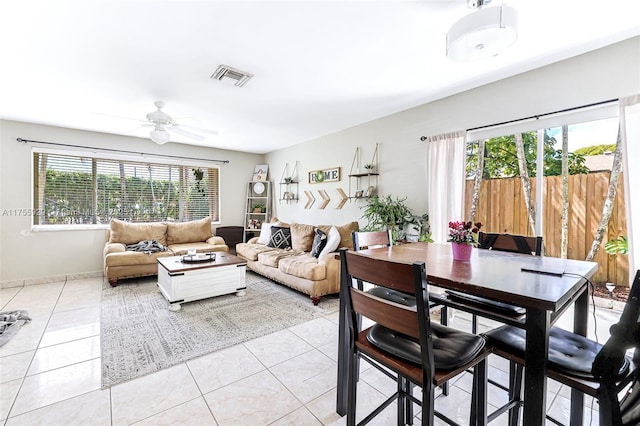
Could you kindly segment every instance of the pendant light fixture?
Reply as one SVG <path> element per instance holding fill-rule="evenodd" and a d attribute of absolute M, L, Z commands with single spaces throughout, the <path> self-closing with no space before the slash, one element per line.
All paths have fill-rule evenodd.
<path fill-rule="evenodd" d="M 468 0 L 469 7 L 476 10 L 470 14 L 465 16 L 454 24 L 447 33 L 446 46 L 447 57 L 457 61 L 470 61 L 495 56 L 513 44 L 518 37 L 517 26 L 518 17 L 517 10 L 504 4 L 499 6 L 483 8 L 482 6 L 490 1 L 481 0 Z"/>

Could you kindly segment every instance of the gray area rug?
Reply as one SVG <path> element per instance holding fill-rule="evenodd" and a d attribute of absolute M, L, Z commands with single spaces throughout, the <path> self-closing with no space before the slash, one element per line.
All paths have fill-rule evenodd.
<path fill-rule="evenodd" d="M 144 279 L 123 281 L 114 289 L 105 281 L 102 293 L 101 323 L 102 377 L 103 388 L 142 376 L 221 349 L 268 334 L 338 311 L 339 301 L 337 297 L 323 298 L 318 306 L 314 306 L 308 296 L 248 271 L 246 296 L 241 297 L 231 294 L 183 304 L 180 311 L 172 312 L 168 310 L 168 303 L 159 291 L 154 277 Z"/>
<path fill-rule="evenodd" d="M 31 321 L 27 311 L 23 310 L 18 310 L 14 311 L 0 312 L 0 348 L 9 341 L 25 323 Z"/>

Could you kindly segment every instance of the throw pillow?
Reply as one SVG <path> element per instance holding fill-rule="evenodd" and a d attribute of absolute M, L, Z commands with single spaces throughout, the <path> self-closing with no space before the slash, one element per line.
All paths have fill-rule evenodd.
<path fill-rule="evenodd" d="M 202 218 L 204 219 L 185 222 L 169 222 L 166 224 L 167 228 L 167 245 L 176 244 L 181 244 L 195 242 L 201 242 L 205 241 L 213 235 L 211 225 L 211 220 L 209 216 Z"/>
<path fill-rule="evenodd" d="M 340 234 L 336 227 L 332 226 L 329 230 L 327 237 L 327 242 L 325 246 L 320 253 L 319 258 L 326 256 L 335 251 L 339 247 L 341 240 Z"/>
<path fill-rule="evenodd" d="M 271 236 L 272 230 L 270 229 L 274 226 L 280 226 L 280 222 L 273 222 L 269 223 L 263 223 L 261 227 L 260 235 L 258 241 L 259 244 L 267 245 L 269 243 Z"/>
<path fill-rule="evenodd" d="M 272 226 L 271 231 L 271 235 L 270 240 L 267 246 L 282 249 L 291 249 L 291 235 L 290 228 L 277 226 Z"/>
<path fill-rule="evenodd" d="M 337 231 L 339 232 L 341 237 L 341 241 L 338 247 L 345 247 L 351 249 L 353 249 L 352 233 L 359 230 L 359 224 L 356 220 L 340 226 L 336 226 Z M 318 227 L 328 234 L 329 230 L 332 225 L 318 225 Z"/>
<path fill-rule="evenodd" d="M 310 225 L 297 223 L 293 223 L 290 227 L 291 228 L 292 246 L 293 249 L 298 251 L 309 252 L 311 251 L 315 235 L 314 230 L 316 226 Z"/>
<path fill-rule="evenodd" d="M 327 236 L 321 229 L 315 228 L 315 235 L 312 246 L 311 254 L 313 258 L 318 258 L 321 252 L 327 244 Z"/>

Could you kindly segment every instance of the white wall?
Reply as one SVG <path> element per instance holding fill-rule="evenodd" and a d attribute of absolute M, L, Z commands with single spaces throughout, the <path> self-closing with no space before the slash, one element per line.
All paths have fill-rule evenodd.
<path fill-rule="evenodd" d="M 275 176 L 279 178 L 285 164 L 300 160 L 300 201 L 296 204 L 276 204 L 276 211 L 281 219 L 292 222 L 329 223 L 339 224 L 362 217 L 363 199 L 349 203 L 341 210 L 336 210 L 334 199 L 325 210 L 317 210 L 318 200 L 311 210 L 305 210 L 303 190 L 313 190 L 317 199 L 317 189 L 325 189 L 331 197 L 337 196 L 336 187 L 347 189 L 349 171 L 356 147 L 363 149 L 362 164 L 368 162 L 376 143 L 380 143 L 380 169 L 379 194 L 408 197 L 407 204 L 417 213 L 421 214 L 427 211 L 426 190 L 425 146 L 419 137 L 467 129 L 588 104 L 625 96 L 640 92 L 640 36 L 592 52 L 455 95 L 304 143 L 268 154 L 266 158 Z M 327 184 L 308 184 L 307 172 L 328 167 L 342 166 L 343 176 L 339 183 Z"/>
<path fill-rule="evenodd" d="M 17 143 L 17 138 L 91 147 L 100 147 L 130 151 L 191 157 L 197 158 L 229 160 L 229 164 L 221 165 L 221 225 L 242 225 L 246 193 L 246 182 L 251 179 L 255 165 L 264 163 L 263 155 L 204 148 L 191 145 L 169 143 L 161 146 L 144 139 L 10 121 L 0 121 L 0 283 L 24 280 L 36 280 L 43 277 L 60 276 L 84 273 L 100 273 L 102 269 L 102 252 L 106 233 L 105 229 L 61 231 L 31 232 L 32 217 L 2 214 L 17 209 L 28 209 L 32 207 L 31 144 Z"/>
<path fill-rule="evenodd" d="M 159 147 L 146 140 L 5 121 L 0 121 L 0 209 L 29 208 L 31 204 L 30 147 L 19 144 L 14 139 L 22 138 L 92 146 L 105 146 L 135 151 L 162 152 L 178 155 L 228 159 L 232 162 L 222 168 L 223 225 L 242 225 L 246 183 L 255 164 L 269 163 L 271 179 L 275 184 L 274 199 L 279 195 L 279 181 L 285 164 L 299 162 L 300 202 L 288 204 L 274 201 L 274 214 L 290 222 L 338 224 L 361 218 L 363 201 L 348 202 L 342 210 L 335 209 L 336 198 L 323 211 L 317 208 L 321 201 L 316 191 L 323 188 L 333 198 L 337 197 L 336 188 L 348 189 L 348 174 L 356 147 L 362 148 L 362 164 L 369 162 L 375 143 L 379 143 L 380 175 L 378 194 L 409 198 L 407 203 L 417 213 L 426 212 L 426 186 L 425 147 L 420 137 L 500 122 L 640 93 L 640 38 L 636 37 L 586 54 L 348 129 L 263 156 L 169 144 Z M 79 231 L 28 233 L 29 217 L 0 217 L 0 282 L 63 274 L 101 270 L 104 231 Z M 337 167 L 342 167 L 342 181 L 335 183 L 309 184 L 307 178 L 308 171 Z M 304 190 L 313 190 L 317 200 L 311 210 L 304 209 Z"/>

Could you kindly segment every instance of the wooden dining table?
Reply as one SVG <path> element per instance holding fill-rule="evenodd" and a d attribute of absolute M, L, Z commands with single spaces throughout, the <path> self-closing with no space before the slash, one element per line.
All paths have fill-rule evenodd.
<path fill-rule="evenodd" d="M 425 262 L 430 290 L 447 289 L 517 305 L 526 309 L 526 315 L 523 320 L 513 324 L 526 329 L 526 342 L 524 388 L 524 406 L 523 419 L 524 425 L 541 425 L 545 423 L 547 387 L 546 374 L 550 326 L 570 306 L 574 306 L 574 332 L 586 336 L 588 319 L 588 279 L 597 271 L 598 263 L 480 249 L 474 249 L 469 262 L 454 261 L 450 244 L 410 243 L 388 247 L 363 250 L 359 252 L 378 259 L 402 263 Z M 346 383 L 349 337 L 346 307 L 341 295 L 339 323 L 339 341 L 336 412 L 341 415 L 346 414 Z M 572 390 L 571 415 L 571 424 L 582 424 L 583 394 Z M 342 287 L 352 284 L 341 282 Z"/>

